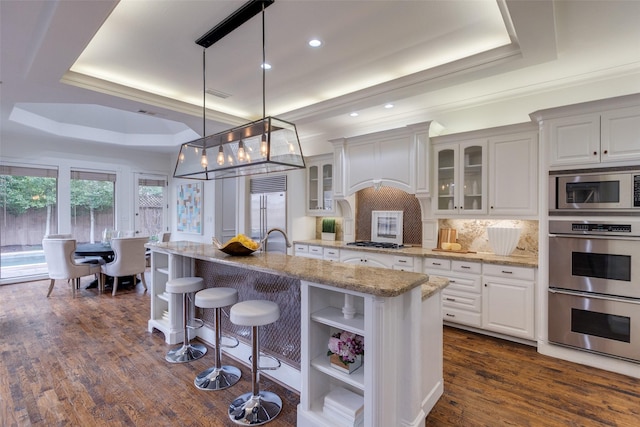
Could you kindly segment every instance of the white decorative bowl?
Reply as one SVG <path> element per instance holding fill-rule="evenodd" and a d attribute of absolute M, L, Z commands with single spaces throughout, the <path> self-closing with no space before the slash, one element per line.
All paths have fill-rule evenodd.
<path fill-rule="evenodd" d="M 515 249 L 519 240 L 521 229 L 513 227 L 487 227 L 487 231 L 489 243 L 495 254 L 505 256 L 510 255 Z"/>

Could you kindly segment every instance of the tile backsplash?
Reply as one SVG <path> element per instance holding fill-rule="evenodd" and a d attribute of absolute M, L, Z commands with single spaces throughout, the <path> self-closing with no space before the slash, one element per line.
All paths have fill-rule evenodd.
<path fill-rule="evenodd" d="M 361 190 L 356 193 L 356 208 L 355 221 L 356 227 L 355 232 L 356 240 L 371 240 L 371 212 L 374 210 L 394 210 L 403 211 L 403 242 L 406 244 L 421 245 L 422 231 L 421 210 L 420 205 L 415 195 L 400 190 L 384 186 L 377 190 L 372 187 Z"/>

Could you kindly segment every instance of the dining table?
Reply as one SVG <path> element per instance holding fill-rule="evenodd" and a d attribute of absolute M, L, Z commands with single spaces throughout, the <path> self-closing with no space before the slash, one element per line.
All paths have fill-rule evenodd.
<path fill-rule="evenodd" d="M 114 256 L 114 252 L 111 246 L 103 243 L 81 243 L 76 245 L 75 255 L 79 257 L 93 257 L 98 256 L 102 258 L 106 262 L 112 261 Z"/>

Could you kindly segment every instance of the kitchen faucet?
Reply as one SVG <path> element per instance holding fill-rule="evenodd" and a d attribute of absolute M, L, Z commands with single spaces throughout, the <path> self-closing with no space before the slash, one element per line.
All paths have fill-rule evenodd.
<path fill-rule="evenodd" d="M 270 229 L 266 232 L 264 239 L 262 241 L 262 247 L 265 253 L 266 251 L 267 253 L 267 241 L 270 233 L 275 231 L 279 232 L 283 235 L 285 239 L 286 247 L 291 247 L 292 245 L 285 231 L 280 228 L 275 227 Z"/>

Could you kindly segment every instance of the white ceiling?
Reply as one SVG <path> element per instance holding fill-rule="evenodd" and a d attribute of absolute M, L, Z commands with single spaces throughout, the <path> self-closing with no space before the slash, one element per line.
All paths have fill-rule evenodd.
<path fill-rule="evenodd" d="M 328 139 L 356 135 L 433 119 L 449 133 L 526 121 L 536 109 L 640 92 L 640 1 L 496 1 L 492 0 L 408 1 L 366 1 L 277 0 L 265 10 L 266 58 L 273 68 L 266 72 L 266 113 L 296 123 L 305 155 L 328 151 Z M 1 0 L 0 9 L 2 49 L 0 67 L 3 141 L 14 141 L 22 135 L 51 135 L 91 143 L 109 143 L 177 154 L 178 145 L 202 134 L 202 49 L 194 41 L 242 5 L 246 0 L 222 1 L 158 0 L 44 1 Z M 257 16 L 206 50 L 207 62 L 206 88 L 231 95 L 227 99 L 206 95 L 208 135 L 262 117 L 261 18 Z M 315 36 L 323 41 L 321 48 L 311 49 L 306 43 Z"/>

